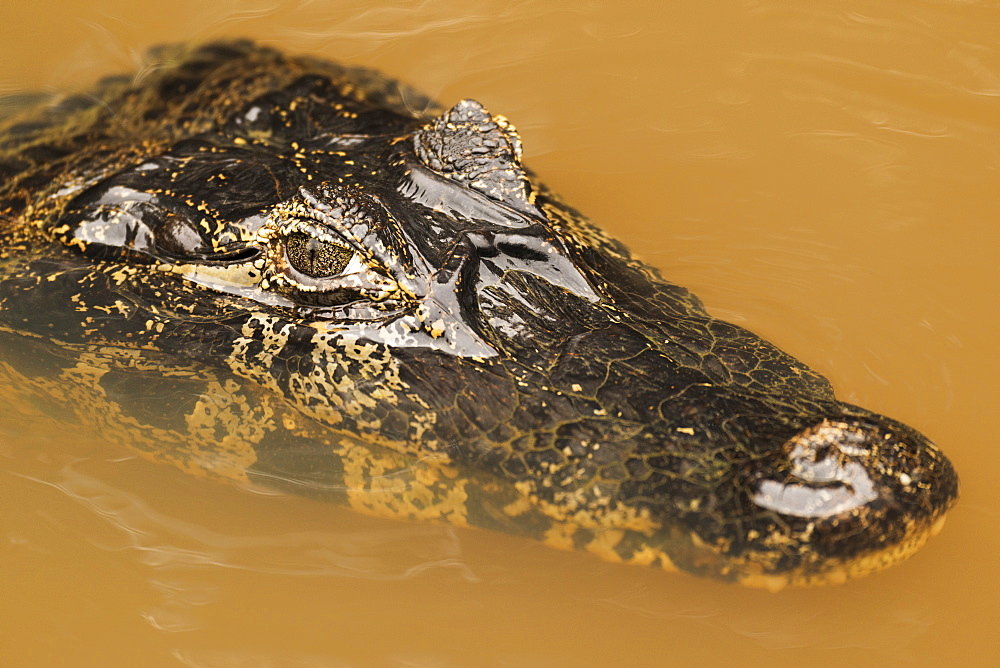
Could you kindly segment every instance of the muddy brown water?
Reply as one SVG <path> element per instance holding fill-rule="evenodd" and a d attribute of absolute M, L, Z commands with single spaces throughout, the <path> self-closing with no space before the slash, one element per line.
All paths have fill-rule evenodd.
<path fill-rule="evenodd" d="M 527 163 L 567 199 L 678 283 L 693 289 L 714 313 L 757 331 L 831 378 L 842 398 L 907 421 L 940 443 L 962 474 L 962 496 L 944 531 L 910 561 L 883 573 L 839 587 L 769 594 L 636 567 L 616 566 L 505 535 L 372 519 L 303 499 L 205 482 L 136 458 L 127 449 L 54 420 L 6 409 L 0 415 L 0 665 L 328 666 L 807 664 L 996 665 L 1000 660 L 996 628 L 1000 556 L 997 355 L 1000 223 L 1000 6 L 995 2 L 704 2 L 640 3 L 447 1 L 373 4 L 321 2 L 20 2 L 0 4 L 0 92 L 77 88 L 103 74 L 130 70 L 149 44 L 229 35 L 250 36 L 280 47 L 378 67 L 450 103 L 471 96 L 514 121 L 523 135 Z"/>

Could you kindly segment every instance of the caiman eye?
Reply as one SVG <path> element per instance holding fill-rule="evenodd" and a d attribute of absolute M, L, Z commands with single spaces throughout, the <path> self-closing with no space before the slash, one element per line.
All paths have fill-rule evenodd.
<path fill-rule="evenodd" d="M 324 241 L 303 233 L 296 232 L 288 235 L 285 244 L 286 252 L 289 264 L 296 270 L 307 276 L 314 278 L 322 278 L 340 275 L 350 263 L 355 254 L 353 250 L 345 246 Z"/>
<path fill-rule="evenodd" d="M 278 293 L 283 297 L 302 305 L 336 306 L 363 303 L 379 303 L 386 309 L 395 308 L 413 298 L 413 292 L 398 282 L 395 269 L 401 269 L 403 264 L 390 248 L 402 247 L 397 225 L 375 196 L 347 186 L 336 187 L 321 186 L 315 191 L 303 188 L 297 195 L 276 205 L 265 214 L 266 221 L 256 234 L 255 244 L 263 249 L 264 256 L 256 265 L 262 272 L 259 288 Z"/>
<path fill-rule="evenodd" d="M 267 249 L 264 265 L 264 275 L 259 287 L 278 292 L 300 303 L 318 305 L 330 305 L 343 304 L 360 300 L 382 301 L 400 298 L 399 286 L 389 272 L 385 271 L 374 258 L 366 257 L 363 251 L 328 229 L 322 231 L 308 221 L 293 219 L 285 224 L 293 229 L 277 230 L 262 238 Z"/>

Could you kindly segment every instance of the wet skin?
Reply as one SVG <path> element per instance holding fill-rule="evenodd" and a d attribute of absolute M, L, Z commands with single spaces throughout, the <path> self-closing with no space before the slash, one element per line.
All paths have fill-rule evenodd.
<path fill-rule="evenodd" d="M 694 295 L 664 279 L 551 193 L 523 166 L 517 130 L 470 99 L 443 111 L 421 95 L 376 73 L 238 43 L 160 49 L 161 65 L 136 78 L 109 78 L 91 92 L 19 111 L 0 126 L 0 362 L 10 395 L 71 416 L 146 454 L 194 473 L 247 480 L 329 499 L 374 514 L 484 527 L 533 537 L 558 547 L 588 549 L 607 559 L 658 566 L 765 587 L 841 582 L 907 558 L 939 527 L 958 490 L 951 464 L 927 438 L 902 423 L 837 400 L 826 379 L 754 334 L 708 315 Z"/>

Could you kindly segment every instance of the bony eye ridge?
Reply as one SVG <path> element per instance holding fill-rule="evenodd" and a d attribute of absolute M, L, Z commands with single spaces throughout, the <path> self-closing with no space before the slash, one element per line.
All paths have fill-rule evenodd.
<path fill-rule="evenodd" d="M 354 255 L 354 251 L 348 247 L 324 241 L 304 233 L 295 232 L 288 235 L 285 242 L 287 258 L 289 263 L 296 271 L 313 278 L 322 278 L 340 275 L 349 264 Z"/>

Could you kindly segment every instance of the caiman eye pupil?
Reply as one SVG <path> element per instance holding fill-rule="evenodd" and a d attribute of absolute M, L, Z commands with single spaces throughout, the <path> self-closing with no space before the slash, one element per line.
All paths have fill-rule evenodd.
<path fill-rule="evenodd" d="M 301 273 L 314 278 L 321 278 L 340 274 L 347 267 L 354 253 L 350 248 L 340 245 L 325 242 L 303 233 L 292 233 L 286 239 L 286 252 L 290 265 Z"/>

